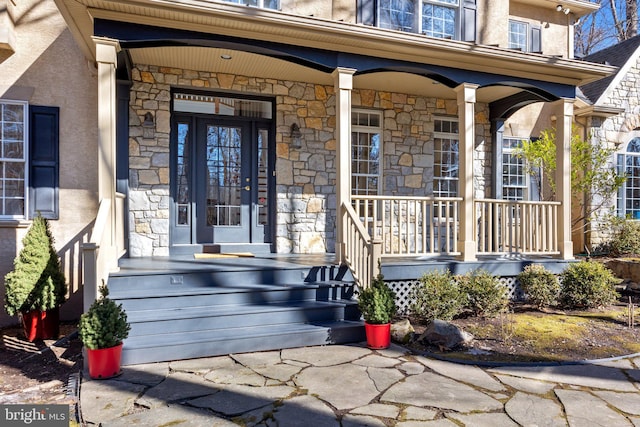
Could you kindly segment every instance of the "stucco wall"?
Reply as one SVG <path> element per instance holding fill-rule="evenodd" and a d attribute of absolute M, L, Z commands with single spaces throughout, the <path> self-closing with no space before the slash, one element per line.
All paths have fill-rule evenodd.
<path fill-rule="evenodd" d="M 27 0 L 16 3 L 11 15 L 15 18 L 16 52 L 0 64 L 0 98 L 26 100 L 31 105 L 56 106 L 60 108 L 60 189 L 59 194 L 60 214 L 59 219 L 50 221 L 56 248 L 61 255 L 70 289 L 70 301 L 63 306 L 61 313 L 64 319 L 77 318 L 82 311 L 81 280 L 79 266 L 80 252 L 80 242 L 87 239 L 87 234 L 97 212 L 97 113 L 96 109 L 97 81 L 93 64 L 89 64 L 79 50 L 52 0 Z M 29 222 L 24 222 L 18 226 L 11 222 L 0 223 L 0 274 L 2 278 L 12 267 L 12 261 L 21 248 L 21 241 Z M 0 316 L 0 325 L 17 322 L 17 318 L 9 318 L 2 309 Z M 4 285 L 0 292 L 4 298 Z"/>
<path fill-rule="evenodd" d="M 334 251 L 336 211 L 335 184 L 336 177 L 335 150 L 335 95 L 333 86 L 143 65 L 137 64 L 132 73 L 133 83 L 130 99 L 130 173 L 129 212 L 131 256 L 167 255 L 169 242 L 169 180 L 170 88 L 174 86 L 258 94 L 272 96 L 276 105 L 276 166 L 277 204 L 276 244 L 278 253 L 321 253 Z M 439 99 L 373 90 L 355 89 L 352 93 L 353 108 L 369 108 L 382 111 L 384 125 L 383 194 L 425 196 L 433 194 L 433 119 L 438 116 L 457 117 L 456 99 Z M 490 130 L 487 104 L 476 105 L 476 144 L 474 169 L 477 176 L 474 184 L 477 197 L 490 197 L 487 189 L 490 178 Z M 147 138 L 141 125 L 144 115 L 150 111 L 156 118 L 154 138 Z M 302 135 L 302 148 L 291 147 L 290 128 L 293 123 L 299 124 Z"/>

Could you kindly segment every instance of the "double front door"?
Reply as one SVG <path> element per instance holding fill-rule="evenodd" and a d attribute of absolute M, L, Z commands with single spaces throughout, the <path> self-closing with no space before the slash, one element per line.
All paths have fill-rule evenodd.
<path fill-rule="evenodd" d="M 172 169 L 173 191 L 172 245 L 219 243 L 265 243 L 270 241 L 270 205 L 273 176 L 273 170 L 270 152 L 270 121 L 183 114 L 174 117 L 174 165 Z"/>

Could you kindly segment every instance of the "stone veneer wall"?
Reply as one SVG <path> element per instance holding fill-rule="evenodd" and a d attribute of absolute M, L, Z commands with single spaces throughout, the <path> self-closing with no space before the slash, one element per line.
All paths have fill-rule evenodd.
<path fill-rule="evenodd" d="M 620 153 L 626 151 L 626 144 L 635 137 L 640 137 L 640 81 L 640 57 L 634 64 L 620 81 L 618 85 L 611 90 L 601 104 L 606 106 L 624 108 L 625 112 L 604 119 L 597 117 L 591 117 L 586 124 L 587 138 L 596 143 L 618 149 Z M 590 233 L 590 241 L 592 248 L 609 239 L 608 231 L 609 223 L 606 219 L 613 209 L 617 208 L 617 196 L 604 205 L 602 209 L 593 215 Z M 593 202 L 594 206 L 602 205 L 601 201 L 596 198 Z M 618 160 L 613 157 L 612 168 Z"/>
<path fill-rule="evenodd" d="M 168 255 L 169 234 L 169 189 L 170 91 L 172 86 L 220 90 L 274 96 L 276 103 L 276 152 L 277 210 L 276 245 L 278 253 L 321 253 L 334 251 L 336 211 L 335 184 L 335 95 L 333 86 L 142 65 L 137 65 L 132 72 L 133 85 L 130 96 L 129 185 L 130 255 L 135 256 Z M 424 196 L 432 194 L 433 160 L 433 116 L 457 116 L 456 100 L 446 100 L 371 90 L 354 90 L 352 94 L 353 107 L 383 110 L 384 120 L 384 166 L 383 194 Z M 490 178 L 490 128 L 487 104 L 476 104 L 476 147 L 474 165 L 477 177 L 474 184 L 477 197 L 490 197 L 485 192 Z M 292 123 L 299 124 L 302 134 L 302 148 L 292 148 L 289 134 Z M 155 131 L 153 137 L 141 126 L 144 115 L 150 111 L 155 116 Z"/>

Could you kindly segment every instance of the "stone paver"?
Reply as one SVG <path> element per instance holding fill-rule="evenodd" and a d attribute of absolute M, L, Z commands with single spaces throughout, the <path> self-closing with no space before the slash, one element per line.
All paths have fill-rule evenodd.
<path fill-rule="evenodd" d="M 497 410 L 503 407 L 502 403 L 466 385 L 434 373 L 425 373 L 409 377 L 404 381 L 393 386 L 382 395 L 381 402 L 407 403 L 415 406 L 432 407 L 447 409 L 463 412 Z"/>
<path fill-rule="evenodd" d="M 379 394 L 374 382 L 370 377 L 365 367 L 350 364 L 327 367 L 310 367 L 305 369 L 294 379 L 297 386 L 308 390 L 309 394 L 316 395 L 321 399 L 328 402 L 338 409 L 350 409 L 368 404 L 371 400 Z M 344 387 L 347 383 L 350 387 Z"/>
<path fill-rule="evenodd" d="M 547 366 L 540 367 L 530 366 L 504 367 L 491 369 L 490 372 L 535 379 L 539 380 L 569 384 L 581 386 L 628 392 L 632 392 L 639 391 L 628 380 L 625 374 L 619 369 L 603 366 L 587 364 L 581 364 L 579 365 Z"/>
<path fill-rule="evenodd" d="M 420 357 L 419 356 L 418 361 L 434 371 L 444 376 L 492 391 L 501 391 L 506 390 L 504 386 L 481 369 L 475 366 L 458 364 L 454 365 L 448 362 Z"/>
<path fill-rule="evenodd" d="M 622 393 L 607 391 L 594 391 L 595 396 L 596 395 L 611 405 L 624 412 L 631 415 L 640 415 L 640 393 Z"/>
<path fill-rule="evenodd" d="M 506 415 L 501 413 L 486 413 L 484 414 L 471 414 L 467 415 L 461 414 L 447 414 L 447 417 L 462 423 L 466 426 L 481 427 L 517 427 L 519 426 Z"/>
<path fill-rule="evenodd" d="M 593 427 L 597 426 L 606 427 L 632 426 L 632 423 L 622 415 L 608 407 L 604 401 L 585 391 L 556 389 L 555 392 L 558 397 L 564 406 L 566 413 L 569 426 L 574 427 L 588 426 Z"/>
<path fill-rule="evenodd" d="M 542 398 L 538 396 L 521 392 L 517 392 L 505 405 L 505 410 L 508 415 L 520 425 L 525 426 L 552 427 L 566 425 L 563 415 L 562 408 L 556 401 L 550 399 Z"/>
<path fill-rule="evenodd" d="M 557 384 L 530 379 L 510 376 L 506 375 L 496 375 L 497 379 L 503 383 L 515 389 L 531 393 L 538 394 L 545 394 L 549 392 L 558 385 Z"/>
<path fill-rule="evenodd" d="M 82 380 L 79 409 L 88 423 L 107 427 L 169 425 L 228 427 L 239 425 L 250 427 L 334 427 L 389 426 L 401 427 L 504 426 L 608 426 L 640 426 L 640 382 L 639 357 L 579 365 L 478 367 L 458 364 L 411 355 L 403 348 L 395 345 L 386 350 L 371 350 L 361 345 L 334 345 L 244 354 L 163 363 L 127 366 L 122 375 L 114 379 L 100 381 Z"/>

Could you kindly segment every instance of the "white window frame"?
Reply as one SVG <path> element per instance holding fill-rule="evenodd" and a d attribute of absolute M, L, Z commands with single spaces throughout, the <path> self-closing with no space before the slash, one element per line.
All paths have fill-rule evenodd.
<path fill-rule="evenodd" d="M 519 49 L 524 52 L 528 52 L 530 44 L 529 36 L 530 32 L 529 24 L 526 22 L 510 19 L 509 19 L 508 42 L 508 47 L 511 49 Z M 515 35 L 520 36 L 524 36 L 524 44 L 516 43 L 513 37 Z M 517 25 L 524 32 L 512 32 L 512 25 Z"/>
<path fill-rule="evenodd" d="M 266 8 L 270 9 L 271 10 L 280 10 L 280 1 L 276 0 L 276 4 L 274 8 L 269 8 L 263 5 L 269 0 L 224 0 L 228 2 L 251 7 Z"/>
<path fill-rule="evenodd" d="M 26 219 L 29 211 L 28 202 L 29 175 L 28 171 L 29 145 L 28 143 L 29 139 L 29 113 L 28 102 L 16 100 L 0 99 L 0 220 L 5 220 Z M 5 157 L 5 132 L 4 134 L 5 124 L 4 109 L 5 105 L 20 105 L 23 109 L 23 117 L 22 154 L 22 158 L 9 157 Z M 22 195 L 23 203 L 23 210 L 22 214 L 5 214 L 6 210 L 6 202 L 9 200 L 19 200 L 18 196 L 10 198 L 6 197 L 7 186 L 5 185 L 6 175 L 6 163 L 9 162 L 23 164 L 23 172 L 24 176 L 23 181 L 23 191 Z"/>
<path fill-rule="evenodd" d="M 624 173 L 627 177 L 619 191 L 618 202 L 618 215 L 624 217 L 636 220 L 640 220 L 640 135 L 634 135 L 624 146 L 624 150 L 618 154 L 618 164 L 619 172 Z M 628 151 L 631 143 L 638 144 L 638 151 Z M 636 164 L 628 167 L 629 160 Z M 637 197 L 629 197 L 630 193 L 635 193 Z M 637 175 L 630 174 L 629 170 L 637 172 Z M 629 209 L 626 205 L 631 203 Z"/>
<path fill-rule="evenodd" d="M 383 130 L 382 125 L 383 117 L 382 112 L 377 110 L 357 109 L 352 109 L 352 133 L 351 168 L 351 194 L 358 195 L 379 195 L 382 191 L 382 170 L 383 148 L 384 143 L 383 138 Z M 370 158 L 367 159 L 355 158 L 355 150 L 358 145 L 356 143 L 357 139 L 357 135 L 368 135 L 370 136 L 377 135 L 378 139 L 377 174 L 367 173 L 363 173 L 360 168 L 354 169 L 353 164 L 363 162 L 371 162 Z M 368 192 L 369 188 L 359 188 L 354 184 L 355 178 L 369 178 L 374 176 L 377 180 L 377 187 L 374 192 Z M 369 117 L 367 125 L 353 123 L 358 115 L 365 115 Z M 378 125 L 371 125 L 371 117 L 378 117 Z M 373 140 L 369 137 L 368 141 Z M 371 149 L 371 144 L 368 148 Z"/>
<path fill-rule="evenodd" d="M 460 0 L 385 0 L 387 9 L 400 13 L 403 5 L 408 18 L 406 22 L 398 23 L 394 24 L 390 22 L 383 21 L 383 10 L 382 2 L 378 2 L 378 11 L 377 9 L 379 27 L 382 28 L 422 34 L 433 37 L 459 40 L 461 31 L 460 24 L 460 12 L 461 4 Z M 443 33 L 435 33 L 430 29 L 423 28 L 425 17 L 423 13 L 425 6 L 431 6 L 439 8 L 446 8 L 454 11 L 453 34 Z"/>
<path fill-rule="evenodd" d="M 526 170 L 526 160 L 523 158 L 518 158 L 517 153 L 518 149 L 522 146 L 522 141 L 530 139 L 525 137 L 503 137 L 502 148 L 502 155 L 500 167 L 502 168 L 501 178 L 502 176 L 502 199 L 518 201 L 529 199 L 530 185 L 530 177 Z M 520 170 L 521 174 L 505 174 L 504 169 L 505 165 L 504 158 L 505 155 L 518 160 Z M 504 178 L 508 176 L 520 177 L 522 184 L 518 185 L 507 183 Z M 510 189 L 516 191 L 520 190 L 521 194 L 521 197 L 516 196 L 514 197 L 508 194 Z M 516 142 L 517 146 L 507 146 L 506 141 Z M 510 166 L 519 167 L 514 163 L 509 163 Z"/>
<path fill-rule="evenodd" d="M 459 189 L 459 123 L 457 118 L 449 117 L 434 117 L 434 163 L 433 192 L 435 197 L 457 197 Z M 448 128 L 455 127 L 456 132 L 445 132 L 437 130 L 437 122 L 448 123 Z M 438 161 L 445 155 L 451 157 L 451 153 L 455 153 L 456 161 L 444 163 Z M 451 172 L 455 171 L 455 173 L 449 173 L 445 175 L 435 175 L 438 170 L 442 171 L 445 167 L 449 168 Z M 455 150 L 452 149 L 444 150 L 441 142 L 448 141 Z M 455 183 L 455 192 L 449 189 L 451 181 Z M 440 182 L 444 183 L 447 182 L 446 189 L 441 189 Z"/>

